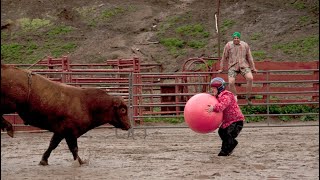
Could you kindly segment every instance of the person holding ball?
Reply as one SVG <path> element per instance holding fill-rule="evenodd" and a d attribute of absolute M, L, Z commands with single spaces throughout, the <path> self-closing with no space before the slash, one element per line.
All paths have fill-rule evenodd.
<path fill-rule="evenodd" d="M 236 146 L 237 146 L 238 142 L 236 138 L 242 130 L 245 118 L 241 111 L 240 107 L 239 107 L 235 98 L 234 94 L 226 89 L 225 81 L 221 77 L 216 77 L 211 80 L 210 85 L 212 89 L 212 94 L 217 98 L 218 102 L 214 105 L 208 105 L 206 110 L 208 113 L 217 112 L 223 112 L 223 118 L 221 124 L 219 128 L 218 133 L 222 141 L 221 151 L 219 152 L 218 156 L 228 156 L 232 153 Z"/>

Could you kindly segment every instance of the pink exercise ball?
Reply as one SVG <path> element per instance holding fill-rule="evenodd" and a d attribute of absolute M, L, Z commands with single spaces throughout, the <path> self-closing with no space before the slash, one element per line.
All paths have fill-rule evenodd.
<path fill-rule="evenodd" d="M 185 121 L 189 127 L 190 128 L 194 131 L 198 133 L 202 133 L 203 134 L 212 132 L 217 129 L 220 125 L 222 121 L 222 112 L 216 113 L 218 112 L 214 112 L 208 113 L 207 111 L 208 105 L 214 105 L 218 103 L 218 101 L 215 97 L 210 94 L 206 93 L 200 93 L 191 97 L 187 102 L 184 109 L 184 117 Z"/>

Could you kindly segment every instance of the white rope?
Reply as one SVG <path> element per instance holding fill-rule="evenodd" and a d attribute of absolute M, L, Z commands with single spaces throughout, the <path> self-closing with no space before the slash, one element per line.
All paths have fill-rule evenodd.
<path fill-rule="evenodd" d="M 218 25 L 217 14 L 215 14 L 215 20 L 216 28 L 216 32 L 219 33 L 218 29 Z"/>

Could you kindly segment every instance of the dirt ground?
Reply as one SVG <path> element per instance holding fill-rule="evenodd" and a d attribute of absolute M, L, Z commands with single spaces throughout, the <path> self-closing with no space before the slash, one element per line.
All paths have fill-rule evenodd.
<path fill-rule="evenodd" d="M 17 133 L 13 139 L 6 134 L 1 133 L 1 179 L 8 180 L 16 180 L 23 179 L 27 180 L 50 179 L 67 179 L 71 180 L 80 179 L 157 179 L 161 180 L 166 179 L 244 179 L 248 180 L 265 179 L 271 180 L 280 179 L 305 179 L 310 180 L 319 178 L 319 122 L 313 122 L 318 126 L 280 127 L 254 127 L 246 125 L 238 138 L 239 144 L 232 155 L 227 157 L 217 157 L 221 142 L 217 132 L 206 134 L 198 134 L 187 128 L 164 128 L 148 129 L 146 139 L 143 129 L 136 129 L 133 136 L 127 137 L 128 133 L 124 131 L 117 131 L 117 136 L 114 129 L 97 129 L 90 131 L 78 139 L 80 157 L 88 162 L 80 167 L 73 159 L 64 141 L 52 153 L 49 159 L 49 166 L 39 166 L 38 164 L 49 143 L 52 133 Z"/>

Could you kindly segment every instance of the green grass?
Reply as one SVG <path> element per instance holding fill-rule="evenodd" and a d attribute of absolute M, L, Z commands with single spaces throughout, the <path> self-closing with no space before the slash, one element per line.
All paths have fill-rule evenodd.
<path fill-rule="evenodd" d="M 319 120 L 319 116 L 315 115 L 303 115 L 295 116 L 289 115 L 287 114 L 306 113 L 319 113 L 319 106 L 317 105 L 310 105 L 312 106 L 304 105 L 271 105 L 269 108 L 269 113 L 272 114 L 279 114 L 279 116 L 274 117 L 282 121 L 289 121 L 294 119 L 298 119 L 301 121 L 312 121 Z M 241 110 L 244 115 L 252 115 L 267 114 L 267 107 L 265 106 L 241 106 Z M 174 116 L 171 118 L 163 118 L 157 117 L 153 118 L 153 117 L 144 118 L 144 122 L 152 122 L 156 123 L 159 122 L 163 122 L 173 124 L 181 123 L 185 121 L 183 117 L 174 117 Z M 266 120 L 268 118 L 265 116 L 246 116 L 246 122 L 250 123 L 251 122 L 258 122 Z M 161 110 L 156 108 L 154 110 L 155 112 L 159 112 Z M 284 114 L 285 115 L 280 115 L 280 114 Z"/>
<path fill-rule="evenodd" d="M 20 18 L 22 19 L 18 19 L 18 23 L 23 31 L 34 31 L 44 27 L 52 26 L 53 24 L 50 20 L 44 19 L 37 19 L 39 18 L 34 19 L 24 18 Z"/>
<path fill-rule="evenodd" d="M 117 7 L 113 8 L 104 10 L 101 14 L 101 18 L 105 20 L 108 19 L 109 19 L 125 12 L 126 10 L 122 7 Z"/>
<path fill-rule="evenodd" d="M 22 18 L 17 21 L 19 24 L 19 29 L 9 34 L 5 31 L 1 33 L 1 58 L 4 63 L 22 63 L 31 64 L 47 56 L 51 56 L 55 58 L 73 52 L 77 47 L 77 43 L 71 40 L 67 40 L 63 39 L 63 36 L 73 32 L 77 29 L 71 26 L 59 25 L 55 26 L 51 21 L 43 19 L 34 19 Z"/>
<path fill-rule="evenodd" d="M 314 115 L 290 116 L 292 115 L 280 115 L 281 114 L 286 114 L 307 113 L 319 113 L 319 107 L 317 106 L 297 105 L 286 105 L 282 106 L 278 105 L 271 105 L 269 109 L 269 113 L 272 114 L 279 114 L 279 116 L 275 116 L 280 120 L 284 121 L 288 121 L 294 119 L 300 118 L 301 121 L 311 121 L 318 120 L 318 116 Z M 254 114 L 267 114 L 267 107 L 265 106 L 242 106 L 241 109 L 243 114 L 249 114 L 247 115 Z M 259 116 L 255 116 L 257 117 L 246 117 L 246 121 L 249 122 L 257 122 L 265 120 L 268 117 Z"/>
<path fill-rule="evenodd" d="M 256 59 L 257 61 L 266 59 L 268 57 L 266 53 L 266 52 L 259 50 L 261 51 L 252 51 L 252 55 L 255 61 Z"/>
<path fill-rule="evenodd" d="M 135 11 L 137 9 L 133 6 L 122 6 L 114 7 L 110 8 L 110 7 L 102 9 L 99 6 L 95 5 L 93 6 L 82 7 L 80 8 L 75 8 L 75 10 L 79 13 L 81 17 L 88 26 L 94 28 L 100 25 L 102 25 L 109 21 L 126 13 L 129 12 Z"/>
<path fill-rule="evenodd" d="M 33 42 L 28 42 L 30 43 L 17 44 L 19 43 L 2 44 L 1 47 L 1 53 L 2 61 L 5 63 L 22 63 L 31 64 L 37 61 L 46 56 L 59 57 L 60 57 L 65 54 L 72 52 L 78 46 L 74 43 L 70 42 L 63 43 L 55 42 L 51 42 L 45 43 L 42 45 L 37 45 L 37 44 Z"/>
<path fill-rule="evenodd" d="M 167 21 L 160 23 L 159 28 L 158 32 L 157 30 L 157 35 L 161 37 L 164 36 L 167 31 L 171 29 L 170 28 L 174 27 L 177 22 L 179 21 L 180 17 L 178 16 L 172 16 L 174 17 L 170 17 Z"/>
<path fill-rule="evenodd" d="M 175 29 L 174 27 L 178 26 L 180 24 L 186 25 L 187 24 L 191 21 L 192 15 L 190 12 L 186 12 L 188 13 L 182 15 L 169 17 L 167 20 L 160 23 L 158 24 L 159 28 L 157 32 L 157 35 L 160 37 L 165 37 L 166 33 L 173 31 L 175 31 Z"/>
<path fill-rule="evenodd" d="M 262 36 L 262 34 L 260 33 L 253 33 L 250 39 L 253 40 L 259 40 Z"/>
<path fill-rule="evenodd" d="M 8 39 L 10 37 L 9 33 L 1 31 L 1 39 Z"/>
<path fill-rule="evenodd" d="M 77 46 L 75 43 L 69 42 L 70 43 L 61 44 L 61 45 L 59 44 L 53 48 L 51 52 L 53 57 L 59 57 L 66 53 L 70 53 L 71 52 L 78 47 Z"/>
<path fill-rule="evenodd" d="M 170 18 L 166 21 L 159 24 L 159 28 L 157 32 L 157 35 L 160 40 L 160 44 L 161 44 L 167 48 L 171 55 L 177 57 L 186 53 L 188 49 L 203 49 L 208 43 L 210 35 L 209 31 L 201 23 L 193 24 L 188 23 L 193 19 L 193 14 L 189 12 L 179 16 L 175 16 Z"/>
<path fill-rule="evenodd" d="M 15 43 L 11 43 L 13 44 L 1 44 L 1 58 L 5 63 L 9 63 L 9 62 L 17 60 L 19 63 L 21 60 L 21 59 L 23 52 L 24 47 L 22 45 Z"/>
<path fill-rule="evenodd" d="M 169 50 L 170 54 L 174 56 L 175 57 L 177 57 L 184 54 L 185 50 L 184 52 L 183 48 L 186 42 L 180 39 L 176 38 L 163 38 L 165 39 L 161 39 L 160 42 L 163 45 Z"/>
<path fill-rule="evenodd" d="M 225 33 L 227 29 L 230 29 L 234 24 L 235 26 L 235 22 L 236 21 L 227 19 L 223 21 L 220 26 L 220 31 L 221 33 Z"/>
<path fill-rule="evenodd" d="M 319 24 L 319 20 L 318 17 L 312 16 L 303 16 L 299 17 L 298 25 L 300 26 L 304 26 L 312 24 L 317 24 L 317 25 Z"/>
<path fill-rule="evenodd" d="M 192 48 L 195 49 L 200 49 L 205 47 L 206 46 L 206 42 L 197 40 L 192 40 L 188 42 L 187 41 L 187 45 Z"/>
<path fill-rule="evenodd" d="M 293 7 L 299 10 L 305 9 L 307 7 L 305 3 L 300 0 L 295 1 L 292 5 Z"/>
<path fill-rule="evenodd" d="M 185 42 L 183 40 L 176 38 L 163 38 L 165 39 L 161 39 L 160 42 L 160 43 L 169 48 L 182 48 L 184 46 Z"/>
<path fill-rule="evenodd" d="M 147 122 L 152 122 L 156 123 L 163 122 L 173 124 L 177 124 L 182 123 L 184 122 L 184 118 L 183 117 L 179 117 L 165 118 L 153 118 L 147 117 L 149 118 L 144 118 L 144 120 L 142 121 Z"/>
<path fill-rule="evenodd" d="M 310 20 L 309 16 L 302 16 L 300 17 L 299 18 L 299 23 L 304 24 L 305 24 Z"/>
<path fill-rule="evenodd" d="M 208 38 L 209 36 L 209 32 L 204 30 L 206 29 L 202 26 L 204 25 L 198 24 L 193 25 L 187 24 L 189 25 L 184 25 L 179 27 L 175 29 L 175 32 L 179 34 L 184 36 L 199 37 Z"/>
<path fill-rule="evenodd" d="M 319 35 L 315 35 L 313 36 L 309 36 L 302 39 L 294 40 L 286 43 L 276 44 L 272 46 L 273 49 L 277 49 L 281 50 L 285 53 L 291 55 L 304 56 L 308 55 L 311 56 L 315 56 L 315 57 L 319 56 Z"/>
<path fill-rule="evenodd" d="M 49 30 L 47 34 L 50 36 L 54 36 L 64 34 L 66 34 L 73 31 L 73 27 L 69 26 L 65 26 L 61 25 L 59 26 L 53 27 L 53 28 Z"/>

